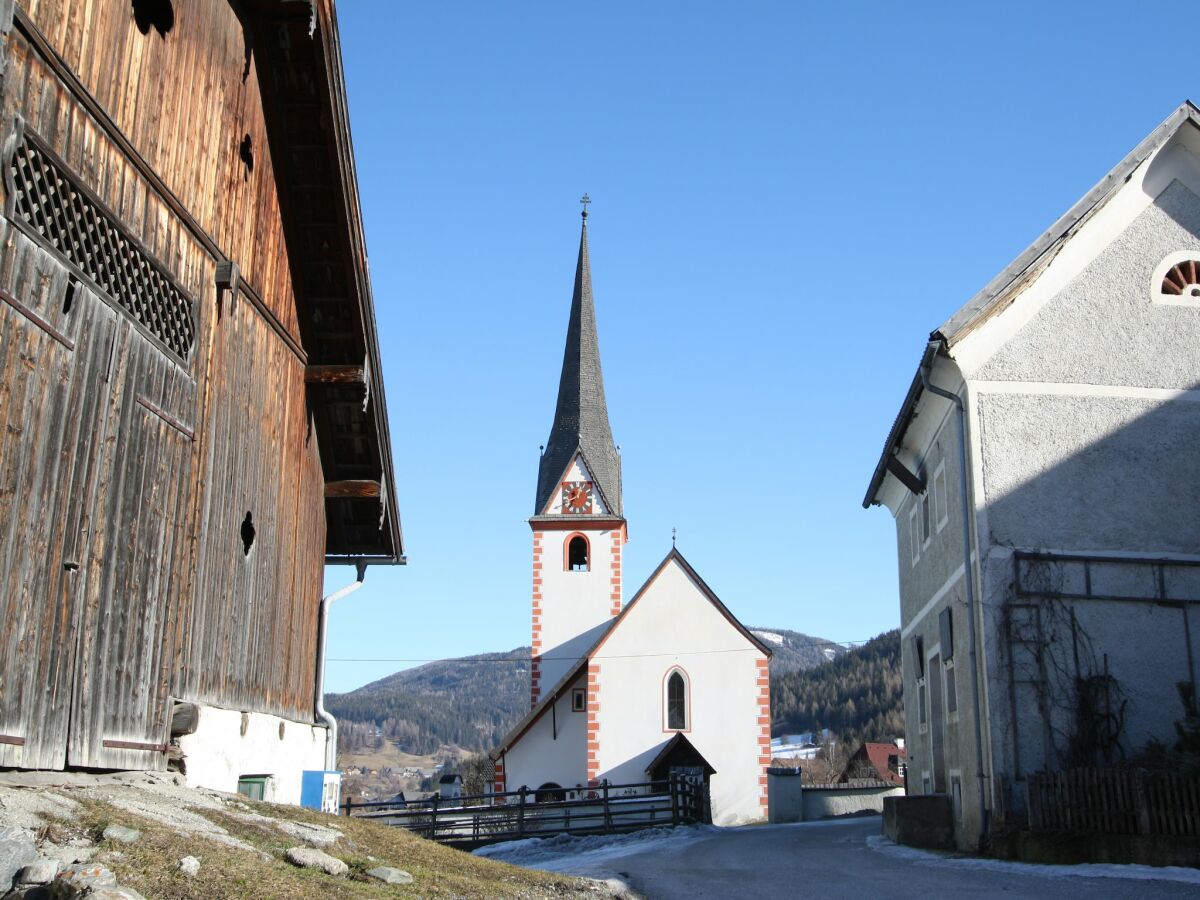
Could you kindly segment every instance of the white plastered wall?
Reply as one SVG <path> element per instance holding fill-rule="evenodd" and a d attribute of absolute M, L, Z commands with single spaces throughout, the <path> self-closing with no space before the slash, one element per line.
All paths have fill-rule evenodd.
<path fill-rule="evenodd" d="M 508 790 L 518 790 L 523 786 L 534 789 L 551 782 L 568 789 L 587 783 L 585 751 L 587 728 L 587 711 L 573 712 L 571 699 L 572 689 L 586 687 L 586 673 L 571 685 L 555 702 L 553 712 L 548 708 L 538 721 L 504 754 L 505 782 Z"/>
<path fill-rule="evenodd" d="M 646 767 L 676 733 L 665 728 L 664 679 L 676 665 L 686 672 L 689 684 L 687 738 L 716 771 L 710 782 L 713 822 L 725 826 L 763 818 L 762 783 L 766 771 L 758 761 L 759 709 L 756 662 L 764 655 L 721 614 L 677 563 L 671 561 L 644 591 L 591 661 L 599 666 L 598 754 L 599 777 L 614 783 L 644 782 Z"/>
<path fill-rule="evenodd" d="M 325 766 L 326 727 L 301 723 L 262 713 L 249 713 L 200 705 L 197 731 L 177 739 L 184 754 L 186 785 L 236 793 L 240 776 L 271 776 L 265 787 L 264 801 L 296 805 L 300 803 L 303 771 L 323 770 Z"/>

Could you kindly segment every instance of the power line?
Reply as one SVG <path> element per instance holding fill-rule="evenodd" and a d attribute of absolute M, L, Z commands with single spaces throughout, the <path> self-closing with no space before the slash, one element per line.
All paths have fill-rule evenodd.
<path fill-rule="evenodd" d="M 528 655 L 517 657 L 494 657 L 490 658 L 476 657 L 444 658 L 373 658 L 351 657 L 329 657 L 326 662 L 369 663 L 422 663 L 445 662 L 491 664 L 521 662 L 529 662 L 532 658 Z M 600 656 L 596 659 L 615 659 L 650 658 L 748 652 L 746 648 L 721 649 L 721 650 L 655 653 Z M 848 646 L 865 644 L 871 639 L 840 642 L 830 641 L 811 641 L 818 646 L 835 646 L 845 650 Z M 542 655 L 539 661 L 563 661 L 574 662 L 580 660 L 582 656 L 558 657 Z"/>

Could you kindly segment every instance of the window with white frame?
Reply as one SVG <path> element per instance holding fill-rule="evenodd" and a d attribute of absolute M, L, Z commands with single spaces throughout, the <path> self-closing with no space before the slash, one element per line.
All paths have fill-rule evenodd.
<path fill-rule="evenodd" d="M 918 701 L 918 724 L 920 733 L 925 733 L 927 729 L 927 686 L 925 678 L 920 678 L 917 683 Z"/>
<path fill-rule="evenodd" d="M 946 707 L 948 715 L 955 715 L 957 712 L 957 699 L 955 671 L 953 660 L 946 660 L 944 668 Z"/>
<path fill-rule="evenodd" d="M 664 687 L 664 711 L 665 731 L 685 731 L 690 729 L 690 705 L 688 701 L 688 685 L 686 676 L 681 669 L 676 668 L 671 671 L 665 680 Z"/>
<path fill-rule="evenodd" d="M 961 821 L 962 817 L 962 802 L 961 779 L 960 774 L 951 774 L 950 778 L 951 790 L 951 794 L 954 816 L 956 821 Z"/>
<path fill-rule="evenodd" d="M 915 505 L 910 511 L 909 518 L 909 530 L 911 549 L 912 562 L 914 566 L 918 562 L 920 557 L 921 543 L 918 527 L 918 510 Z"/>
<path fill-rule="evenodd" d="M 931 535 L 931 500 L 930 491 L 927 489 L 925 493 L 921 496 L 920 506 L 922 546 L 928 546 Z"/>
<path fill-rule="evenodd" d="M 943 460 L 935 471 L 933 481 L 933 491 L 935 499 L 936 528 L 940 532 L 948 522 L 948 500 L 946 486 L 945 462 Z"/>

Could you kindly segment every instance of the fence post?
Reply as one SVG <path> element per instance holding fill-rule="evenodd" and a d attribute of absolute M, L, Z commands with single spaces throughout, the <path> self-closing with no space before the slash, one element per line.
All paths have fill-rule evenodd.
<path fill-rule="evenodd" d="M 612 825 L 609 802 L 609 781 L 607 778 L 602 781 L 603 799 L 604 832 L 608 833 L 612 830 Z"/>
<path fill-rule="evenodd" d="M 519 794 L 518 829 L 518 835 L 523 836 L 525 832 L 525 809 L 527 788 L 523 785 L 520 789 Z"/>
<path fill-rule="evenodd" d="M 1137 823 L 1137 833 L 1141 835 L 1147 835 L 1151 833 L 1150 813 L 1147 800 L 1147 777 L 1145 771 L 1137 771 L 1132 779 L 1133 797 Z"/>
<path fill-rule="evenodd" d="M 430 831 L 429 838 L 436 839 L 437 829 L 438 810 L 440 798 L 440 793 L 435 793 L 432 798 Z"/>
<path fill-rule="evenodd" d="M 347 817 L 351 816 L 351 812 L 353 807 L 353 799 L 352 795 L 347 795 L 346 801 L 343 805 L 343 808 Z"/>

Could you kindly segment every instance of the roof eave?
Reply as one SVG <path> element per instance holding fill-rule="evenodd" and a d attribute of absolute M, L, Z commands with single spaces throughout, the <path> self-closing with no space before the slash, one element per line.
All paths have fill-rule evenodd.
<path fill-rule="evenodd" d="M 878 502 L 878 494 L 886 476 L 887 461 L 903 439 L 923 391 L 921 370 L 931 359 L 931 348 L 948 350 L 1004 307 L 1011 294 L 1026 283 L 1026 275 L 1047 259 L 1097 210 L 1127 181 L 1144 161 L 1162 146 L 1187 122 L 1200 130 L 1200 109 L 1189 100 L 1178 107 L 1041 236 L 1020 254 L 969 301 L 932 333 L 923 358 L 888 435 L 862 504 L 865 509 Z"/>
<path fill-rule="evenodd" d="M 1001 308 L 1010 289 L 1023 283 L 1022 276 L 1071 236 L 1078 226 L 1107 201 L 1132 175 L 1145 160 L 1161 147 L 1187 122 L 1200 129 L 1200 109 L 1187 99 L 1178 107 L 1044 233 L 1020 254 L 969 301 L 933 332 L 934 337 L 944 340 L 949 348 L 989 318 L 997 308 Z"/>

